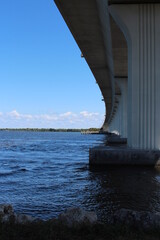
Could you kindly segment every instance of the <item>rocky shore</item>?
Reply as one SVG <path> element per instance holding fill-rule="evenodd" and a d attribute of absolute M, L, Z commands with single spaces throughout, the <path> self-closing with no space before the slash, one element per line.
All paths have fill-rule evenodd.
<path fill-rule="evenodd" d="M 47 221 L 43 221 L 39 219 L 36 219 L 30 216 L 15 213 L 13 207 L 7 204 L 0 204 L 0 239 L 5 240 L 28 240 L 44 240 L 59 240 L 64 239 L 68 240 L 72 239 L 81 240 L 81 239 L 85 240 L 93 239 L 97 240 L 110 239 L 108 240 L 114 239 L 118 240 L 127 239 L 159 240 L 160 238 L 160 213 L 153 214 L 146 212 L 141 212 L 133 211 L 125 209 L 118 210 L 113 216 L 111 221 L 107 223 L 103 223 L 99 222 L 97 216 L 95 212 L 89 212 L 77 207 L 70 208 L 65 211 L 59 215 L 56 219 L 51 219 Z"/>

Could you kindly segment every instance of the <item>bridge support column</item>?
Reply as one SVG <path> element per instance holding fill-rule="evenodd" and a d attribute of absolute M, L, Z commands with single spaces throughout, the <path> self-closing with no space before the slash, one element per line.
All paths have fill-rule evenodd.
<path fill-rule="evenodd" d="M 112 132 L 118 132 L 121 137 L 123 138 L 127 138 L 127 79 L 125 78 L 119 78 L 115 80 L 120 89 L 122 95 L 116 96 L 116 98 L 118 101 L 117 105 L 117 109 L 112 121 L 111 122 L 109 126 L 109 131 Z"/>
<path fill-rule="evenodd" d="M 123 32 L 126 38 L 128 46 L 128 118 L 128 145 L 133 148 L 140 149 L 148 149 L 153 150 L 155 149 L 160 150 L 160 23 L 160 4 L 117 4 L 109 6 L 110 13 Z"/>
<path fill-rule="evenodd" d="M 121 91 L 121 95 L 119 97 L 119 101 L 121 102 L 119 102 L 120 122 L 120 134 L 123 138 L 127 138 L 127 79 L 123 78 L 119 78 L 118 80 L 117 78 L 117 84 L 118 84 Z"/>

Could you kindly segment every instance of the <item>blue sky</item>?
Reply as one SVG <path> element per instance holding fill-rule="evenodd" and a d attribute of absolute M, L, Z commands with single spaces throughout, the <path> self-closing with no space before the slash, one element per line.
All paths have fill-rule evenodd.
<path fill-rule="evenodd" d="M 102 97 L 100 91 L 90 70 L 84 59 L 80 57 L 81 53 L 57 8 L 52 0 L 1 0 L 0 17 L 0 85 L 0 128 L 7 127 L 50 127 L 57 128 L 64 127 L 68 128 L 77 127 L 100 127 L 103 122 L 104 116 L 104 103 L 101 101 Z"/>

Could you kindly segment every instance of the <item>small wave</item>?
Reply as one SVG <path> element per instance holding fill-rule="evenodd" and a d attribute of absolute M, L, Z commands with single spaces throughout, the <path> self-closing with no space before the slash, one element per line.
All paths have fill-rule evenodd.
<path fill-rule="evenodd" d="M 13 175 L 16 171 L 7 171 L 5 172 L 0 172 L 0 177 Z"/>
<path fill-rule="evenodd" d="M 28 170 L 26 168 L 23 168 L 18 171 L 25 172 Z"/>
<path fill-rule="evenodd" d="M 75 170 L 75 172 L 81 172 L 88 171 L 89 170 L 89 166 L 86 164 L 87 165 L 83 164 L 82 163 L 82 167 L 77 167 Z M 77 165 L 78 165 L 78 164 L 77 163 Z"/>
<path fill-rule="evenodd" d="M 13 171 L 8 171 L 0 172 L 0 177 L 9 176 L 16 174 L 20 172 L 24 172 L 29 171 L 27 169 L 23 168 Z"/>

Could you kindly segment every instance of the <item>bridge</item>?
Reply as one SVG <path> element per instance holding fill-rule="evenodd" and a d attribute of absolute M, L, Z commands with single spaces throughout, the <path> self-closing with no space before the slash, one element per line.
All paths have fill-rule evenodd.
<path fill-rule="evenodd" d="M 103 126 L 103 131 L 116 131 L 122 137 L 127 139 L 128 148 L 133 149 L 147 151 L 160 151 L 160 0 L 54 0 L 57 6 L 70 30 L 93 74 L 102 93 L 105 104 L 106 111 L 105 120 Z"/>

